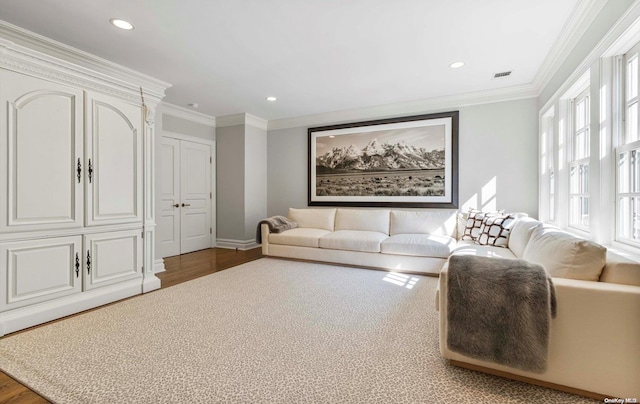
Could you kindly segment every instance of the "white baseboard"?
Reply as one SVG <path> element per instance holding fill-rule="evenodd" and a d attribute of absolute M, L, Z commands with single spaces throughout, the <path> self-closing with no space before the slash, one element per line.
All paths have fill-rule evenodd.
<path fill-rule="evenodd" d="M 0 313 L 0 336 L 66 316 L 142 293 L 141 278 L 135 279 L 56 299 Z M 159 288 L 159 279 L 154 277 L 158 282 Z"/>
<path fill-rule="evenodd" d="M 163 258 L 159 258 L 161 259 L 156 259 L 154 262 L 154 273 L 157 273 L 164 272 L 166 269 L 164 265 L 164 261 Z"/>
<path fill-rule="evenodd" d="M 216 238 L 216 247 L 226 249 L 249 250 L 261 246 L 261 244 L 256 243 L 255 239 L 245 240 L 226 239 Z"/>

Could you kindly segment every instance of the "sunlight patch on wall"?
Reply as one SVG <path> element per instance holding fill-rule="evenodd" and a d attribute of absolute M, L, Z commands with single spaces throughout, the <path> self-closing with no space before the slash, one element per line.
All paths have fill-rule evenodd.
<path fill-rule="evenodd" d="M 494 177 L 482 187 L 481 194 L 481 211 L 497 211 L 497 177 Z"/>

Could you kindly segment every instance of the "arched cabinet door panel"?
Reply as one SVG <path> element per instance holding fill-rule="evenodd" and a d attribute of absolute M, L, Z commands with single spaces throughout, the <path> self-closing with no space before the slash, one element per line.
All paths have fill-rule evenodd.
<path fill-rule="evenodd" d="M 97 225 L 142 222 L 143 171 L 142 158 L 142 109 L 140 105 L 97 94 L 90 94 L 87 98 L 87 119 L 86 154 L 87 169 L 85 173 L 86 189 L 86 225 L 90 226 Z"/>
<path fill-rule="evenodd" d="M 43 230 L 81 227 L 83 223 L 83 173 L 85 168 L 83 158 L 83 91 L 5 69 L 0 69 L 0 162 L 0 189 L 4 195 L 0 200 L 0 232 Z"/>

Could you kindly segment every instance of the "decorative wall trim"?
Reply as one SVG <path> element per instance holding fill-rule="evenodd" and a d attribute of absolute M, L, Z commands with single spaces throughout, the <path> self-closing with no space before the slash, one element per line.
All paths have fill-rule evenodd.
<path fill-rule="evenodd" d="M 226 239 L 216 238 L 216 248 L 230 249 L 247 250 L 259 247 L 261 244 L 256 243 L 255 239 L 245 240 Z"/>
<path fill-rule="evenodd" d="M 161 110 L 163 115 L 168 115 L 193 122 L 211 127 L 216 127 L 216 118 L 212 116 L 208 115 L 172 104 L 165 102 L 161 103 Z"/>
<path fill-rule="evenodd" d="M 160 259 L 156 259 L 154 262 L 154 267 L 153 269 L 154 273 L 158 273 L 163 272 L 166 270 L 164 263 L 164 261 L 161 257 Z"/>
<path fill-rule="evenodd" d="M 40 76 L 46 77 L 73 85 L 139 101 L 140 95 L 140 86 L 142 86 L 145 96 L 155 98 L 157 103 L 165 96 L 164 90 L 172 85 L 109 61 L 0 20 L 0 63 L 7 68 L 35 73 Z"/>
<path fill-rule="evenodd" d="M 553 105 L 564 93 L 568 91 L 581 76 L 599 59 L 603 56 L 611 56 L 611 50 L 616 44 L 618 40 L 628 31 L 637 26 L 633 23 L 640 18 L 640 0 L 636 0 L 609 30 L 598 43 L 584 59 L 575 69 L 572 73 L 540 109 L 540 111 L 545 111 Z"/>
<path fill-rule="evenodd" d="M 241 114 L 229 115 L 218 117 L 216 119 L 216 127 L 226 127 L 240 125 L 248 125 L 256 127 L 260 129 L 267 130 L 268 128 L 268 121 L 259 117 L 246 113 Z"/>
<path fill-rule="evenodd" d="M 569 19 L 560 33 L 557 40 L 551 49 L 534 77 L 533 84 L 540 93 L 550 81 L 566 59 L 571 51 L 580 40 L 589 27 L 606 4 L 608 0 L 586 0 L 588 1 L 578 2 L 572 11 Z"/>
<path fill-rule="evenodd" d="M 389 118 L 404 115 L 446 111 L 453 108 L 466 106 L 538 97 L 538 90 L 531 84 L 526 85 L 514 86 L 491 90 L 457 95 L 438 97 L 406 102 L 362 108 L 343 110 L 305 116 L 272 120 L 268 124 L 268 130 L 273 130 L 298 127 L 304 127 L 320 125 L 346 123 L 352 121 Z"/>

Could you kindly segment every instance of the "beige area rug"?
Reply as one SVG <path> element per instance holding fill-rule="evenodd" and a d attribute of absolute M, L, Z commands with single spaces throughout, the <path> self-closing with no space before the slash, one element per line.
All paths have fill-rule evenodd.
<path fill-rule="evenodd" d="M 480 403 L 567 403 L 594 402 L 573 395 L 450 366 L 440 356 L 438 346 L 438 323 L 434 303 L 437 278 L 395 274 L 379 271 L 271 259 L 265 258 L 25 332 L 0 339 L 0 368 L 55 403 Z"/>

